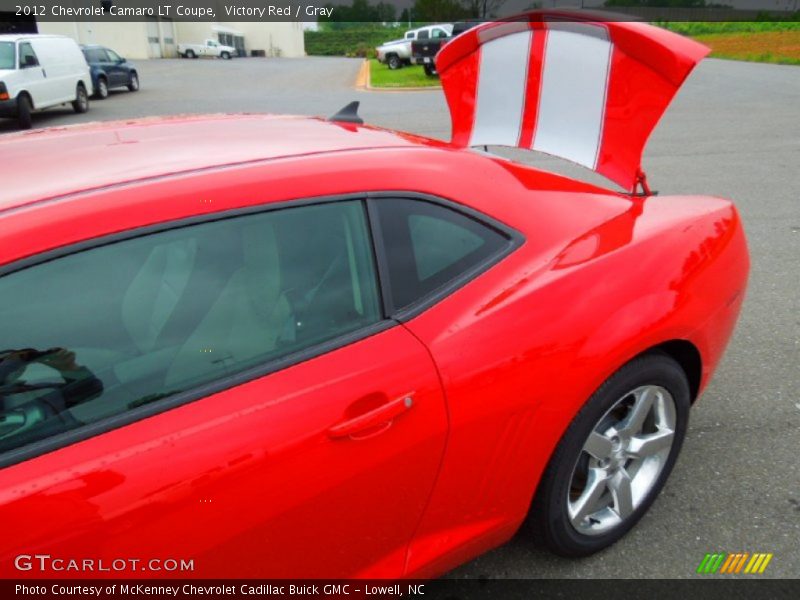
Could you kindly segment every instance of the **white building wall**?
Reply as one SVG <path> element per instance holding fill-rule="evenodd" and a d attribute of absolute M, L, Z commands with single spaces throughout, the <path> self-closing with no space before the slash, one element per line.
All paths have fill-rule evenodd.
<path fill-rule="evenodd" d="M 301 22 L 187 22 L 177 21 L 175 26 L 180 43 L 201 43 L 206 39 L 216 39 L 219 31 L 228 32 L 243 35 L 248 56 L 252 50 L 263 50 L 267 56 L 300 57 L 305 55 L 303 28 Z"/>
<path fill-rule="evenodd" d="M 244 36 L 246 49 L 249 56 L 251 50 L 263 50 L 267 56 L 300 57 L 305 55 L 302 22 L 228 22 L 222 23 L 173 21 L 174 43 L 201 43 L 208 38 L 217 39 L 218 30 L 237 32 Z M 148 42 L 148 31 L 146 22 L 37 22 L 39 33 L 65 35 L 72 37 L 80 44 L 99 44 L 112 48 L 122 56 L 132 59 L 144 59 L 158 56 Z M 168 57 L 175 56 L 175 46 L 166 43 L 168 25 L 161 20 L 159 27 L 161 42 L 161 55 Z"/>
<path fill-rule="evenodd" d="M 206 39 L 217 39 L 217 35 L 211 29 L 212 23 L 208 22 L 192 22 L 176 21 L 175 27 L 178 43 L 185 43 L 190 44 L 201 43 Z"/>
<path fill-rule="evenodd" d="M 110 47 L 122 56 L 132 59 L 141 59 L 150 57 L 145 22 L 38 22 L 37 26 L 40 33 L 66 35 L 71 37 L 81 44 L 98 44 Z"/>
<path fill-rule="evenodd" d="M 296 57 L 301 57 L 305 55 L 303 27 L 302 22 L 240 22 L 226 24 L 243 32 L 245 36 L 245 42 L 249 54 L 250 50 L 264 50 L 267 56 Z"/>

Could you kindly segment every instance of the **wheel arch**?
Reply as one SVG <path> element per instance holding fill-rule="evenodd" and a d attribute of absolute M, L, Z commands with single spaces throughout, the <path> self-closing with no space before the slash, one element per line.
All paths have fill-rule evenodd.
<path fill-rule="evenodd" d="M 702 357 L 699 350 L 692 342 L 682 339 L 674 339 L 662 343 L 652 347 L 639 355 L 655 352 L 661 352 L 668 355 L 680 365 L 686 375 L 687 379 L 689 383 L 691 396 L 690 400 L 693 404 L 698 398 L 702 380 L 702 368 L 703 364 Z"/>
<path fill-rule="evenodd" d="M 20 97 L 24 96 L 27 97 L 30 103 L 31 109 L 34 110 L 36 109 L 36 106 L 32 96 L 29 92 L 28 90 L 24 89 L 18 92 L 16 97 L 17 101 Z"/>
<path fill-rule="evenodd" d="M 644 356 L 660 353 L 669 357 L 677 362 L 686 375 L 690 390 L 690 402 L 694 403 L 698 398 L 702 382 L 702 356 L 696 345 L 687 339 L 679 338 L 674 338 L 663 341 L 658 341 L 629 353 L 619 354 L 610 365 L 608 369 L 595 373 L 597 377 L 581 397 L 580 403 L 574 406 L 575 410 L 570 417 L 563 420 L 560 428 L 550 428 L 550 442 L 548 450 L 539 463 L 534 481 L 533 492 L 534 498 L 540 487 L 541 478 L 553 458 L 553 454 L 573 420 L 584 407 L 595 393 L 602 388 L 603 384 L 627 365 Z M 543 437 L 546 432 L 540 431 Z"/>
<path fill-rule="evenodd" d="M 593 383 L 584 390 L 583 403 L 608 379 L 621 369 L 631 362 L 645 355 L 657 353 L 665 354 L 677 362 L 686 375 L 690 389 L 690 400 L 692 404 L 698 399 L 703 383 L 703 369 L 704 363 L 702 355 L 696 344 L 684 338 L 678 337 L 667 337 L 662 340 L 649 340 L 642 345 L 630 346 L 615 354 L 610 351 L 605 355 L 609 357 L 615 356 L 608 361 L 603 369 L 592 371 L 589 380 Z"/>

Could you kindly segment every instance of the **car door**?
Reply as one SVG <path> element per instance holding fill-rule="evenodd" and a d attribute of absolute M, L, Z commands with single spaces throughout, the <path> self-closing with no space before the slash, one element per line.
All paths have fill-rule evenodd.
<path fill-rule="evenodd" d="M 30 566 L 33 575 L 46 575 L 52 566 L 25 561 L 38 554 L 69 559 L 93 558 L 129 575 L 152 576 L 158 571 L 189 571 L 197 577 L 394 577 L 402 574 L 408 545 L 432 489 L 444 448 L 448 418 L 437 372 L 426 349 L 406 329 L 385 317 L 363 202 L 358 199 L 269 210 L 130 237 L 45 261 L 0 275 L 0 335 L 5 349 L 0 352 L 0 483 L 0 573 L 9 577 Z M 87 576 L 87 567 L 59 575 Z"/>
<path fill-rule="evenodd" d="M 46 70 L 40 63 L 39 59 L 30 42 L 19 42 L 18 49 L 18 58 L 20 87 L 28 91 L 31 96 L 35 108 L 42 108 L 49 105 L 54 99 L 54 95 L 51 84 L 47 81 Z"/>
<path fill-rule="evenodd" d="M 127 70 L 123 66 L 124 60 L 112 50 L 108 49 L 103 49 L 105 61 L 104 67 L 109 74 L 110 86 L 117 87 L 122 86 L 127 84 L 128 78 Z"/>

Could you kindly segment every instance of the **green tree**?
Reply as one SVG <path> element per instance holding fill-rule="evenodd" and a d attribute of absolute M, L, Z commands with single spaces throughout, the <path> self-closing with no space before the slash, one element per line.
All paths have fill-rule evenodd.
<path fill-rule="evenodd" d="M 353 0 L 350 6 L 328 4 L 324 7 L 333 9 L 330 17 L 319 17 L 323 30 L 338 30 L 362 27 L 364 23 L 392 23 L 396 21 L 396 6 L 389 2 L 379 2 L 372 6 L 368 0 Z"/>
<path fill-rule="evenodd" d="M 426 22 L 449 21 L 461 19 L 472 16 L 461 0 L 416 0 L 413 9 L 414 20 Z"/>
<path fill-rule="evenodd" d="M 480 19 L 486 19 L 499 16 L 498 11 L 507 0 L 461 0 L 461 2 L 470 17 Z"/>

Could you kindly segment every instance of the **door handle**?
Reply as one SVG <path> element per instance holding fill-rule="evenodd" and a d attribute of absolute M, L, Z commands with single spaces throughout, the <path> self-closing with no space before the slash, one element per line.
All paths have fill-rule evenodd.
<path fill-rule="evenodd" d="M 364 431 L 385 425 L 385 428 L 377 432 L 378 434 L 389 427 L 394 419 L 411 409 L 413 405 L 412 394 L 407 394 L 395 400 L 391 401 L 361 415 L 343 421 L 331 427 L 328 431 L 329 438 L 338 439 L 352 436 Z"/>

